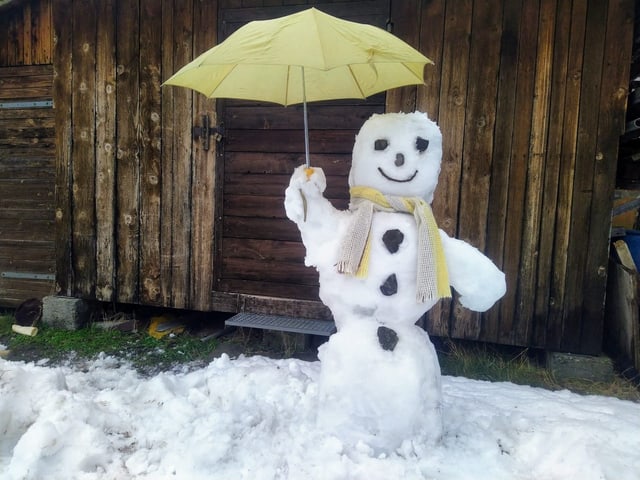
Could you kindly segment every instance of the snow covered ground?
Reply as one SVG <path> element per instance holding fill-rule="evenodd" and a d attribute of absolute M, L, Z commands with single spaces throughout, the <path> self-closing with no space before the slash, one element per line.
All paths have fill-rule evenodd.
<path fill-rule="evenodd" d="M 0 479 L 188 479 L 301 479 L 435 479 L 638 480 L 640 476 L 640 404 L 605 397 L 576 395 L 566 391 L 554 392 L 506 383 L 493 383 L 443 376 L 445 435 L 436 448 L 408 440 L 393 454 L 376 456 L 365 444 L 351 449 L 318 430 L 314 421 L 317 403 L 319 363 L 251 357 L 232 360 L 225 356 L 196 371 L 162 373 L 147 379 L 115 358 L 103 357 L 82 365 L 55 367 L 0 360 Z"/>

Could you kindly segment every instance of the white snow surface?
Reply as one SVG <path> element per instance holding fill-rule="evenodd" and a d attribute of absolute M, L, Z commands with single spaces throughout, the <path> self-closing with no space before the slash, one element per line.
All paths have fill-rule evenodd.
<path fill-rule="evenodd" d="M 0 478 L 6 480 L 29 479 L 225 479 L 348 479 L 601 480 L 637 480 L 640 476 L 640 404 L 602 396 L 582 396 L 565 391 L 555 392 L 507 383 L 494 383 L 442 376 L 444 433 L 440 443 L 433 446 L 409 439 L 389 455 L 377 455 L 363 442 L 351 449 L 317 427 L 319 362 L 243 357 L 231 361 L 226 354 L 204 368 L 163 373 L 145 378 L 128 365 L 104 356 L 81 365 L 54 366 L 0 360 Z"/>

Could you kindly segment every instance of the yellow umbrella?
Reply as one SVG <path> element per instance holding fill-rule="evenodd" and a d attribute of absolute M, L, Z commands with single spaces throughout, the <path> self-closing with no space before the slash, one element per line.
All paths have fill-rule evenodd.
<path fill-rule="evenodd" d="M 377 27 L 339 19 L 314 8 L 271 20 L 250 22 L 236 31 L 223 42 L 200 55 L 168 79 L 165 84 L 191 88 L 211 98 L 231 98 L 274 102 L 285 106 L 304 103 L 305 146 L 306 162 L 309 167 L 308 128 L 306 102 L 350 98 L 363 98 L 382 91 L 401 86 L 424 83 L 424 66 L 432 62 L 418 51 L 390 33 Z"/>

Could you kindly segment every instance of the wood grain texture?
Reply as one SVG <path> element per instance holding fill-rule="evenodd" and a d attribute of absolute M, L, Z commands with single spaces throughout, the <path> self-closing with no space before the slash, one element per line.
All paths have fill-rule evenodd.
<path fill-rule="evenodd" d="M 98 22 L 96 29 L 97 40 L 96 53 L 96 110 L 95 114 L 96 134 L 95 156 L 96 170 L 95 190 L 96 196 L 96 298 L 102 301 L 114 301 L 116 292 L 116 244 L 115 240 L 116 222 L 116 125 L 116 103 L 117 99 L 116 84 L 116 30 L 114 22 Z M 107 0 L 99 3 L 98 18 L 115 18 L 115 0 Z"/>
<path fill-rule="evenodd" d="M 140 302 L 149 305 L 162 305 L 160 278 L 161 264 L 160 236 L 161 230 L 161 150 L 162 146 L 161 97 L 162 29 L 158 28 L 157 21 L 162 15 L 162 4 L 153 0 L 141 1 L 140 12 L 140 140 L 140 217 L 139 280 Z"/>
<path fill-rule="evenodd" d="M 216 182 L 215 165 L 217 155 L 217 143 L 214 138 L 210 138 L 210 150 L 204 150 L 202 141 L 193 141 L 193 168 L 191 189 L 192 203 L 192 222 L 189 306 L 193 309 L 202 310 L 212 310 L 212 298 L 214 270 L 220 266 L 214 264 L 215 195 Z M 215 2 L 194 3 L 194 57 L 217 44 L 217 6 Z M 194 92 L 193 124 L 204 115 L 209 116 L 212 126 L 218 125 L 214 101 Z"/>
<path fill-rule="evenodd" d="M 49 191 L 36 184 L 52 166 L 46 149 L 55 149 L 56 278 L 61 293 L 168 307 L 239 309 L 243 298 L 279 298 L 273 309 L 296 299 L 317 300 L 317 286 L 310 285 L 308 272 L 298 269 L 303 255 L 296 226 L 285 218 L 282 203 L 289 175 L 304 159 L 301 108 L 246 101 L 211 100 L 179 87 L 160 87 L 160 83 L 203 50 L 251 19 L 274 17 L 307 7 L 305 2 L 212 0 L 194 1 L 107 0 L 99 2 L 33 0 L 20 5 L 19 14 L 0 17 L 0 98 L 47 98 L 47 78 L 54 74 L 55 121 L 39 112 L 0 112 L 0 173 L 23 179 L 35 195 L 27 196 L 12 182 L 2 184 L 12 196 L 2 199 L 6 229 L 14 233 L 19 206 L 42 206 Z M 346 208 L 348 196 L 346 183 L 355 133 L 373 112 L 424 109 L 440 123 L 444 141 L 442 171 L 433 206 L 440 227 L 484 250 L 507 275 L 508 294 L 494 308 L 479 318 L 446 301 L 434 309 L 425 323 L 431 333 L 493 342 L 595 353 L 601 338 L 609 211 L 618 137 L 624 118 L 632 29 L 630 0 L 523 1 L 441 0 L 398 2 L 366 1 L 318 2 L 330 13 L 385 27 L 390 12 L 394 30 L 437 63 L 426 70 L 426 85 L 375 96 L 367 101 L 320 102 L 310 105 L 311 163 L 324 169 L 329 181 L 328 196 L 337 208 Z M 204 113 L 226 127 L 222 143 L 206 153 L 190 131 Z M 49 209 L 22 221 L 39 231 Z M 269 259 L 271 280 L 259 279 L 262 257 Z M 21 167 L 28 147 L 31 176 Z"/>
<path fill-rule="evenodd" d="M 140 177 L 140 102 L 139 94 L 140 84 L 140 20 L 139 4 L 135 2 L 127 2 L 116 9 L 117 40 L 116 57 L 116 83 L 117 99 L 116 108 L 117 136 L 116 157 L 117 161 L 116 178 L 116 200 L 117 278 L 117 300 L 121 302 L 137 302 L 139 298 L 139 277 L 140 205 L 139 201 Z"/>
<path fill-rule="evenodd" d="M 72 265 L 74 276 L 73 294 L 85 298 L 95 297 L 96 273 L 96 198 L 95 179 L 96 173 L 95 150 L 96 38 L 96 25 L 92 2 L 82 2 L 73 4 L 72 16 L 75 25 L 72 47 L 72 106 L 73 114 L 71 160 L 72 190 L 72 238 L 73 246 Z"/>

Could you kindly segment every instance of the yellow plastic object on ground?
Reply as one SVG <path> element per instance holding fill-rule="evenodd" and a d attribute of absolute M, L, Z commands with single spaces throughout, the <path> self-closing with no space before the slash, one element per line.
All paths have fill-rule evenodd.
<path fill-rule="evenodd" d="M 149 335 L 156 339 L 160 339 L 170 334 L 178 334 L 183 333 L 185 329 L 185 325 L 181 322 L 170 316 L 166 315 L 152 317 L 148 330 Z"/>

